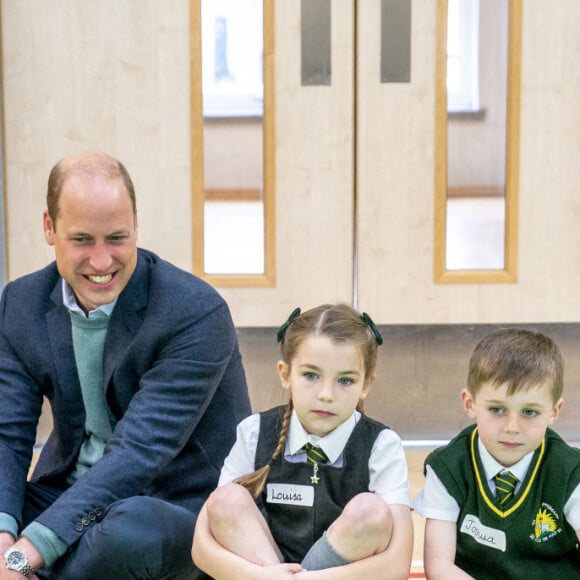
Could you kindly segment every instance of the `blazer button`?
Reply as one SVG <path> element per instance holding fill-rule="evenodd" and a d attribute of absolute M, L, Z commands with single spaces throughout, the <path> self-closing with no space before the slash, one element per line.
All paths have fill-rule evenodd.
<path fill-rule="evenodd" d="M 88 516 L 91 521 L 95 521 L 97 516 L 96 516 L 95 512 L 90 512 L 88 515 Z"/>
<path fill-rule="evenodd" d="M 102 518 L 104 515 L 104 509 L 100 507 L 99 507 L 95 509 L 94 512 L 97 518 Z"/>
<path fill-rule="evenodd" d="M 89 518 L 85 516 L 86 517 L 83 517 L 81 521 L 83 526 L 88 526 L 90 522 Z"/>
<path fill-rule="evenodd" d="M 82 532 L 84 528 L 85 527 L 81 524 L 83 523 L 78 523 L 76 524 L 75 525 L 75 530 L 78 532 Z"/>

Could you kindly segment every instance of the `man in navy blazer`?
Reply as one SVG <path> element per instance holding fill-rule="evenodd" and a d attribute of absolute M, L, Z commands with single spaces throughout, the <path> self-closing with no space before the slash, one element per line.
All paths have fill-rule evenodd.
<path fill-rule="evenodd" d="M 86 152 L 61 159 L 50 173 L 44 224 L 45 240 L 55 248 L 56 261 L 45 268 L 6 285 L 0 305 L 0 556 L 0 580 L 18 577 L 99 580 L 134 578 L 187 579 L 196 575 L 189 555 L 196 515 L 217 482 L 222 462 L 234 442 L 236 424 L 250 413 L 250 403 L 235 329 L 227 306 L 218 293 L 202 281 L 137 246 L 137 216 L 134 187 L 121 162 L 103 153 Z M 26 481 L 44 398 L 50 402 L 54 428 L 41 453 L 30 481 Z"/>

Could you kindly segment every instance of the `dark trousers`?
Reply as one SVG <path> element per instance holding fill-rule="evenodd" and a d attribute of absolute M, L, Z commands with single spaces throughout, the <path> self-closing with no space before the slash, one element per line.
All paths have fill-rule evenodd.
<path fill-rule="evenodd" d="M 111 505 L 102 520 L 92 525 L 75 545 L 49 569 L 38 570 L 38 577 L 48 580 L 192 580 L 200 576 L 191 559 L 191 548 L 196 515 L 190 511 L 162 500 L 144 496 L 137 496 L 118 501 Z M 59 497 L 63 490 L 29 482 L 23 518 L 26 526 Z"/>

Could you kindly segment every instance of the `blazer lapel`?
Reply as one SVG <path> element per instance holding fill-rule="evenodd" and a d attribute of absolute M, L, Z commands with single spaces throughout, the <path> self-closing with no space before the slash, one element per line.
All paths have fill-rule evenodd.
<path fill-rule="evenodd" d="M 108 388 L 114 371 L 119 365 L 143 321 L 142 311 L 147 307 L 148 287 L 148 267 L 145 260 L 139 259 L 136 269 L 128 284 L 119 297 L 112 314 L 108 329 L 104 353 L 104 366 L 103 370 L 104 388 Z"/>
<path fill-rule="evenodd" d="M 56 384 L 60 385 L 60 389 L 54 394 L 61 397 L 66 408 L 70 410 L 70 417 L 80 424 L 84 424 L 84 407 L 76 365 L 72 340 L 72 332 L 69 312 L 63 304 L 62 299 L 62 282 L 60 278 L 51 295 L 51 299 L 55 306 L 47 312 L 46 319 L 48 339 L 57 376 Z"/>

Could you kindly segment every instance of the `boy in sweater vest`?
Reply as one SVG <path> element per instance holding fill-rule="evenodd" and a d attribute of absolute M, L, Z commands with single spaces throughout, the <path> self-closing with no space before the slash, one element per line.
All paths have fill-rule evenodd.
<path fill-rule="evenodd" d="M 416 509 L 426 518 L 424 559 L 427 577 L 433 579 L 473 578 L 477 579 L 580 578 L 578 543 L 580 536 L 580 449 L 571 447 L 549 428 L 558 417 L 563 405 L 563 360 L 560 350 L 551 339 L 537 332 L 518 329 L 500 329 L 485 336 L 475 348 L 469 364 L 468 387 L 461 392 L 464 410 L 476 422 L 462 431 L 447 445 L 432 452 L 425 461 L 426 484 L 415 503 Z"/>

